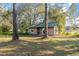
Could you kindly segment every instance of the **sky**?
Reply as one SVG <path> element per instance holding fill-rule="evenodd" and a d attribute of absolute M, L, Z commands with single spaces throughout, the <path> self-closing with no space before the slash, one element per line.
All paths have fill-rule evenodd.
<path fill-rule="evenodd" d="M 8 3 L 0 3 L 0 4 L 3 8 L 8 9 L 12 8 L 12 4 Z"/>
<path fill-rule="evenodd" d="M 73 4 L 71 3 L 64 3 L 63 6 L 64 11 L 68 10 L 68 8 Z M 12 8 L 12 4 L 11 3 L 7 3 L 5 4 L 4 2 L 3 7 L 6 7 L 4 8 L 8 9 Z M 76 3 L 76 9 L 78 13 L 79 11 L 79 3 Z M 54 4 L 52 3 L 51 3 L 52 5 Z"/>

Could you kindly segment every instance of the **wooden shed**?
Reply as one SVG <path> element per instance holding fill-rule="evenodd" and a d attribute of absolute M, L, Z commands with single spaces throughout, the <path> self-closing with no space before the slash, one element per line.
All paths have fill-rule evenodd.
<path fill-rule="evenodd" d="M 41 22 L 43 23 L 40 23 L 36 25 L 31 26 L 29 30 L 28 31 L 29 34 L 36 35 L 44 35 L 45 25 L 45 23 Z M 48 22 L 48 35 L 50 36 L 54 36 L 52 35 L 58 34 L 58 32 L 57 23 L 55 22 Z"/>

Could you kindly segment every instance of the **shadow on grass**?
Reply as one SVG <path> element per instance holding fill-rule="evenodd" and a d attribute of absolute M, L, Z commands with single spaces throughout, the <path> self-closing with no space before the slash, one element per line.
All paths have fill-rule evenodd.
<path fill-rule="evenodd" d="M 17 41 L 2 42 L 0 44 L 0 55 L 3 56 L 38 56 L 36 55 L 43 56 L 61 56 L 72 55 L 73 54 L 74 56 L 74 53 L 79 53 L 79 40 L 64 40 L 60 41 L 56 40 L 50 40 L 46 41 L 40 40 L 40 38 L 38 39 L 41 41 L 39 41 L 36 39 L 37 40 L 32 42 L 30 38 L 30 41 L 26 39 L 27 40 L 21 40 L 21 39 Z"/>

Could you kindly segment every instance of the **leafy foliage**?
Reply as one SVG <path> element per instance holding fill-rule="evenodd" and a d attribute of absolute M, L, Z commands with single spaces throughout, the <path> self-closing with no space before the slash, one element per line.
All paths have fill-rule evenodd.
<path fill-rule="evenodd" d="M 9 32 L 11 28 L 9 28 L 11 27 L 7 25 L 4 25 L 0 26 L 2 32 L 4 33 L 5 32 Z"/>
<path fill-rule="evenodd" d="M 64 29 L 65 24 L 66 12 L 63 12 L 63 8 L 62 10 L 63 6 L 58 6 L 60 5 L 56 4 L 51 8 L 49 10 L 49 19 L 53 20 L 51 21 L 56 21 L 58 23 L 58 27 L 59 33 L 63 31 Z"/>

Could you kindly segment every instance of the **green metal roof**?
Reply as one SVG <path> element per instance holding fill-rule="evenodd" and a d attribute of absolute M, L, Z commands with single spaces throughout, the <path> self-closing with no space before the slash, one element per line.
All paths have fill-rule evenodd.
<path fill-rule="evenodd" d="M 44 28 L 45 27 L 45 23 L 43 22 L 41 23 L 40 23 L 36 25 L 31 26 L 30 28 Z M 57 25 L 57 23 L 55 22 L 48 22 L 48 27 L 58 26 Z"/>

